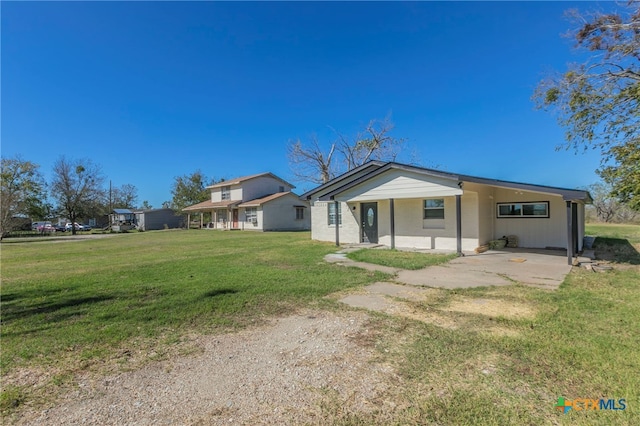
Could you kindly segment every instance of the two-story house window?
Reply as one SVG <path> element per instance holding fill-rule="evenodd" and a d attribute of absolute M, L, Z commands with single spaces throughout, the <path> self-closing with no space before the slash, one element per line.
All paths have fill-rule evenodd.
<path fill-rule="evenodd" d="M 230 186 L 225 186 L 221 188 L 221 199 L 224 200 L 230 200 L 231 198 L 231 190 Z"/>

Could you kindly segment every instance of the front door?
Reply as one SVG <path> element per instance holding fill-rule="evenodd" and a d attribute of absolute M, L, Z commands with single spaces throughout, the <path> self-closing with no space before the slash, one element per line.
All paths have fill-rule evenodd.
<path fill-rule="evenodd" d="M 376 201 L 371 203 L 362 203 L 361 206 L 362 239 L 362 243 L 378 243 L 378 229 L 377 206 Z"/>
<path fill-rule="evenodd" d="M 238 210 L 236 209 L 234 209 L 232 213 L 233 213 L 233 220 L 232 227 L 233 229 L 237 229 L 238 227 Z"/>

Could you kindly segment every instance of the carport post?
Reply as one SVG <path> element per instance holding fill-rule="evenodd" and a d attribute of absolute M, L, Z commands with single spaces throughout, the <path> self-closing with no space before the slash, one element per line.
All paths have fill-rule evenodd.
<path fill-rule="evenodd" d="M 568 264 L 571 265 L 573 264 L 573 237 L 572 232 L 573 234 L 572 213 L 572 202 L 570 201 L 566 201 L 567 213 L 567 254 Z"/>
<path fill-rule="evenodd" d="M 340 246 L 339 235 L 339 221 L 340 223 L 339 216 L 339 203 L 338 201 L 334 201 L 334 205 L 335 209 L 334 208 L 335 216 L 335 242 L 336 246 Z"/>
<path fill-rule="evenodd" d="M 395 249 L 395 229 L 394 208 L 394 199 L 389 199 L 390 205 L 390 237 L 391 249 Z"/>
<path fill-rule="evenodd" d="M 457 252 L 458 256 L 462 256 L 462 235 L 461 212 L 461 195 L 456 195 L 456 238 Z"/>

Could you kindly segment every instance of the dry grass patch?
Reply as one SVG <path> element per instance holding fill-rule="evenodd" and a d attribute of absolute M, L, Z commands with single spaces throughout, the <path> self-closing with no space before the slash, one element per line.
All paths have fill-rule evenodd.
<path fill-rule="evenodd" d="M 476 298 L 461 298 L 455 300 L 448 305 L 446 309 L 451 311 L 463 313 L 478 314 L 494 318 L 501 317 L 512 319 L 525 319 L 535 317 L 537 311 L 528 304 L 505 300 L 498 299 Z"/>

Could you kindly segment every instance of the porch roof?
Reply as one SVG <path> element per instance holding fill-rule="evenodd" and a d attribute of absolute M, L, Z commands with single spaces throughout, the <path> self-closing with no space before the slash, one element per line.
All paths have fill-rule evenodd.
<path fill-rule="evenodd" d="M 225 208 L 233 207 L 241 203 L 241 200 L 228 200 L 217 202 L 213 202 L 209 200 L 190 206 L 186 207 L 181 210 L 186 211 L 208 211 Z"/>
<path fill-rule="evenodd" d="M 282 192 L 273 194 L 260 198 L 247 201 L 242 203 L 237 206 L 239 207 L 256 207 L 271 201 L 287 195 L 292 194 L 291 192 Z"/>

